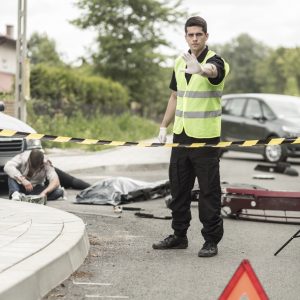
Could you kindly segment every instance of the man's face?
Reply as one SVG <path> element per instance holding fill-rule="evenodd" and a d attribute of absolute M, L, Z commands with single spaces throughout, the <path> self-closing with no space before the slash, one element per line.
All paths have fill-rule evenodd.
<path fill-rule="evenodd" d="M 192 52 L 193 53 L 200 54 L 200 53 L 204 48 L 206 44 L 206 42 L 208 38 L 208 33 L 204 33 L 202 27 L 194 26 L 190 26 L 192 27 L 187 27 L 187 32 L 185 37 L 188 44 Z"/>

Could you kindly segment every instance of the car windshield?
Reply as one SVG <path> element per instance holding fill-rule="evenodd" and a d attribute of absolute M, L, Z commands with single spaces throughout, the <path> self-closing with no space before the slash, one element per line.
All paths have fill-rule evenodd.
<path fill-rule="evenodd" d="M 282 97 L 270 98 L 266 99 L 266 101 L 270 107 L 275 113 L 279 118 L 293 118 L 295 117 L 300 118 L 300 98 L 296 97 L 286 96 L 280 96 Z"/>

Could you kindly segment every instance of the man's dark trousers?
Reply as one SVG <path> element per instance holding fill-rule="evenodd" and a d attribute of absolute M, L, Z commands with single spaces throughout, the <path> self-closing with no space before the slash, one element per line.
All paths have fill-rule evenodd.
<path fill-rule="evenodd" d="M 26 195 L 38 195 L 48 186 L 36 185 L 31 192 L 27 192 L 24 187 L 24 186 L 20 184 L 15 180 L 9 177 L 8 177 L 9 197 L 10 198 L 13 193 L 17 191 Z M 62 189 L 61 188 L 57 188 L 55 189 L 47 195 L 47 200 L 55 200 L 61 197 L 63 197 L 64 193 Z"/>
<path fill-rule="evenodd" d="M 223 221 L 221 217 L 221 194 L 219 168 L 219 152 L 218 148 L 173 148 L 172 151 L 169 171 L 169 175 L 171 187 L 172 200 L 168 206 L 172 211 L 172 226 L 175 235 L 181 236 L 185 236 L 189 227 L 191 218 L 191 191 L 197 177 L 200 190 L 200 198 L 198 206 L 199 210 L 199 218 L 203 226 L 201 232 L 206 242 L 212 242 L 217 244 L 222 238 L 223 234 Z M 179 135 L 174 135 L 174 143 L 182 143 L 187 144 L 191 143 L 204 142 L 214 143 L 219 141 L 219 138 L 213 139 L 197 139 L 188 137 L 184 132 Z"/>

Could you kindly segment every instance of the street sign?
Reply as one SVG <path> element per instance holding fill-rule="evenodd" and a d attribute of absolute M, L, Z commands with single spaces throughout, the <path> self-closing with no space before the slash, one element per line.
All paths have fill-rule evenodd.
<path fill-rule="evenodd" d="M 235 272 L 231 279 L 227 285 L 218 300 L 267 300 L 269 299 L 262 286 L 254 271 L 251 266 L 250 262 L 247 260 L 243 260 Z"/>

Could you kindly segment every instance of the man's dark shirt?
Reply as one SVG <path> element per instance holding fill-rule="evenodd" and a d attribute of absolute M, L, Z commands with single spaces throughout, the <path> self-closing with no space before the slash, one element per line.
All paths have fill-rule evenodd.
<path fill-rule="evenodd" d="M 219 55 L 214 55 L 213 57 L 207 60 L 207 63 L 210 63 L 215 65 L 217 69 L 219 75 L 215 78 L 211 78 L 207 79 L 213 84 L 216 85 L 220 83 L 224 79 L 225 73 L 225 69 L 224 62 Z M 175 73 L 173 70 L 172 78 L 169 86 L 171 90 L 176 91 L 177 91 L 177 83 L 175 75 Z M 206 45 L 206 47 L 202 52 L 197 58 L 198 62 L 202 63 L 206 56 L 208 51 L 208 47 Z M 185 73 L 185 76 L 188 84 L 192 74 Z M 190 49 L 189 52 L 191 53 Z"/>

